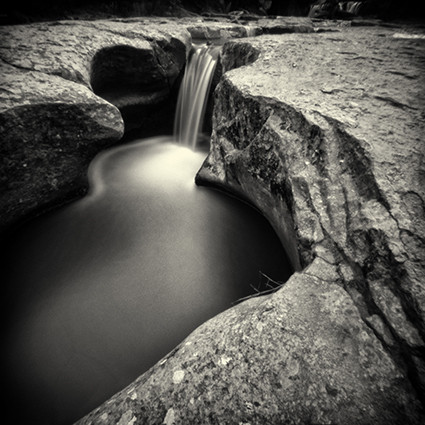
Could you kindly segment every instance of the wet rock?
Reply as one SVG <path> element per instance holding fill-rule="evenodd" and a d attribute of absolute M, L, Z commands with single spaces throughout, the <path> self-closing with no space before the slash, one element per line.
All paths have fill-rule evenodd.
<path fill-rule="evenodd" d="M 2 228 L 22 218 L 80 195 L 85 191 L 87 166 L 96 153 L 120 139 L 124 130 L 123 120 L 131 107 L 152 107 L 153 113 L 159 115 L 155 107 L 170 95 L 174 83 L 185 63 L 186 53 L 190 46 L 190 34 L 170 21 L 167 26 L 153 21 L 106 21 L 56 22 L 2 27 L 0 49 L 2 80 L 0 123 L 2 162 L 0 178 L 0 215 Z M 148 119 L 141 114 L 139 126 L 147 125 Z"/>

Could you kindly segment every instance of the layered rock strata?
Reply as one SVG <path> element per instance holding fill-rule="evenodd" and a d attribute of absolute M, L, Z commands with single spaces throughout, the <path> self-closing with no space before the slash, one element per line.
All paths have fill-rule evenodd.
<path fill-rule="evenodd" d="M 211 151 L 197 177 L 199 183 L 217 186 L 245 197 L 266 215 L 287 247 L 297 272 L 276 293 L 243 302 L 205 323 L 148 372 L 79 422 L 84 424 L 127 423 L 181 424 L 185 423 L 390 424 L 423 424 L 424 374 L 425 239 L 424 176 L 424 85 L 425 45 L 422 34 L 413 34 L 401 29 L 383 27 L 378 29 L 344 29 L 339 32 L 300 35 L 266 36 L 242 42 L 229 42 L 224 46 L 222 62 L 226 72 L 217 88 Z"/>

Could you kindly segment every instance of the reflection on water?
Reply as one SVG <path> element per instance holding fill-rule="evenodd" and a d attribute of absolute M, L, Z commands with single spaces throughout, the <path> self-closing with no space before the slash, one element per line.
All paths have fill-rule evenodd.
<path fill-rule="evenodd" d="M 153 139 L 112 150 L 97 157 L 90 168 L 91 190 L 88 196 L 23 228 L 7 246 L 6 275 L 9 287 L 6 343 L 4 364 L 9 375 L 6 387 L 10 386 L 20 404 L 19 412 L 30 411 L 31 423 L 67 424 L 75 421 L 144 372 L 204 321 L 231 306 L 232 302 L 252 292 L 250 285 L 258 285 L 260 270 L 276 280 L 287 280 L 290 270 L 280 243 L 267 222 L 248 206 L 218 192 L 194 186 L 194 177 L 205 156 L 163 139 Z"/>

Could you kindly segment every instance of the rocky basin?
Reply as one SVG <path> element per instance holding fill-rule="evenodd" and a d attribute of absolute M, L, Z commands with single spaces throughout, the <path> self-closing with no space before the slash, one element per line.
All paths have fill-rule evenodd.
<path fill-rule="evenodd" d="M 425 376 L 425 189 L 424 142 L 425 28 L 381 24 L 353 27 L 345 23 L 291 19 L 286 28 L 282 22 L 257 23 L 260 29 L 246 33 L 266 35 L 229 41 L 223 45 L 221 64 L 224 73 L 216 90 L 210 154 L 197 176 L 197 183 L 219 187 L 252 202 L 269 220 L 287 248 L 296 273 L 273 294 L 246 300 L 205 323 L 146 373 L 80 421 L 81 424 L 137 424 L 239 423 L 250 424 L 419 424 L 424 422 Z M 6 107 L 2 115 L 2 148 L 8 172 L 2 175 L 2 183 L 8 182 L 1 203 L 6 223 L 21 199 L 31 205 L 47 201 L 38 194 L 70 189 L 94 151 L 120 138 L 123 130 L 119 109 L 93 93 L 93 64 L 96 53 L 112 47 L 108 37 L 119 37 L 110 21 L 93 24 L 60 23 L 15 27 L 40 33 L 61 25 L 70 31 L 58 54 L 43 62 L 48 53 L 36 43 L 19 51 L 16 29 L 8 29 L 9 46 L 0 50 L 9 88 L 0 94 Z M 158 34 L 154 28 L 149 36 L 134 22 L 116 24 L 128 34 L 112 44 L 142 51 L 165 50 L 173 43 L 187 51 L 190 40 L 187 29 L 195 23 L 187 22 Z M 183 65 L 178 55 L 156 69 L 171 82 Z M 73 25 L 96 28 L 93 41 L 83 43 L 71 37 Z M 48 178 L 52 166 L 70 170 L 77 170 L 54 184 Z M 42 164 L 34 169 L 44 170 L 46 191 L 39 189 L 28 164 Z M 70 156 L 60 153 L 70 144 L 79 146 L 83 154 Z M 73 60 L 66 59 L 68 50 L 84 45 Z M 106 98 L 112 85 L 98 83 L 98 89 Z M 53 110 L 65 117 L 59 121 L 48 119 Z M 80 119 L 87 127 L 60 124 Z M 159 84 L 154 96 L 160 96 L 165 85 Z M 204 31 L 210 38 L 216 27 Z"/>
<path fill-rule="evenodd" d="M 424 100 L 420 94 L 424 88 L 425 41 L 422 34 L 405 29 L 381 26 L 370 28 L 332 27 L 320 26 L 320 30 L 305 34 L 271 35 L 225 43 L 222 55 L 223 76 L 216 90 L 211 152 L 197 176 L 198 183 L 219 186 L 249 200 L 267 216 L 290 252 L 297 273 L 274 294 L 249 300 L 225 312 L 198 328 L 177 348 L 142 377 L 80 422 L 103 423 L 125 420 L 136 423 L 274 423 L 355 424 L 419 423 L 423 422 L 424 370 L 424 160 Z"/>
<path fill-rule="evenodd" d="M 270 21 L 265 20 L 233 22 L 229 20 L 195 17 L 182 19 L 160 18 L 138 18 L 99 20 L 72 20 L 0 27 L 1 106 L 0 113 L 1 156 L 0 183 L 0 231 L 15 223 L 84 194 L 87 188 L 86 172 L 89 163 L 97 152 L 119 141 L 126 131 L 141 129 L 141 135 L 154 134 L 158 127 L 171 133 L 178 86 L 192 39 L 204 43 L 221 43 L 226 39 L 258 35 L 268 31 L 269 26 L 278 26 L 280 32 L 313 31 L 312 21 L 288 18 Z"/>
<path fill-rule="evenodd" d="M 186 61 L 186 55 L 190 47 L 190 35 L 186 29 L 170 22 L 163 24 L 151 22 L 112 21 L 64 21 L 0 27 L 0 50 L 2 81 L 0 120 L 1 149 L 0 196 L 0 225 L 3 229 L 13 223 L 83 194 L 87 187 L 86 172 L 89 163 L 96 153 L 121 139 L 124 133 L 124 118 L 130 107 L 137 107 L 141 124 L 152 121 L 152 114 L 158 115 Z"/>

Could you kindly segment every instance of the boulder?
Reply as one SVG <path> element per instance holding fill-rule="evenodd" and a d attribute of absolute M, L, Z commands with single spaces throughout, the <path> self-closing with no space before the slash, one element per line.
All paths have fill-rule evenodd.
<path fill-rule="evenodd" d="M 121 138 L 123 134 L 123 121 L 117 108 L 98 97 L 87 86 L 42 72 L 19 69 L 10 65 L 3 65 L 1 71 L 8 91 L 0 93 L 3 98 L 0 116 L 1 151 L 0 192 L 0 207 L 1 227 L 3 228 L 29 215 L 65 201 L 80 194 L 87 185 L 85 174 L 90 161 L 98 151 Z"/>
<path fill-rule="evenodd" d="M 131 108 L 139 107 L 138 125 L 146 127 L 150 121 L 147 115 L 148 107 L 152 107 L 150 113 L 156 115 L 170 95 L 175 81 L 184 66 L 187 52 L 190 47 L 190 33 L 172 22 L 118 21 L 68 21 L 9 26 L 0 28 L 2 42 L 0 49 L 2 80 L 0 120 L 1 147 L 0 198 L 0 225 L 2 229 L 19 220 L 66 201 L 84 192 L 87 186 L 86 175 L 88 164 L 97 152 L 118 141 L 124 133 L 123 115 L 127 127 L 131 127 L 131 119 L 125 120 L 131 113 Z"/>
<path fill-rule="evenodd" d="M 250 299 L 226 311 L 199 327 L 181 344 L 136 381 L 78 422 L 84 424 L 133 423 L 166 424 L 202 423 L 297 424 L 418 424 L 424 422 L 425 376 L 425 314 L 425 258 L 424 125 L 425 103 L 423 98 L 425 50 L 423 39 L 404 28 L 352 28 L 345 26 L 330 32 L 262 36 L 255 39 L 227 42 L 223 48 L 222 62 L 225 72 L 216 90 L 211 151 L 197 177 L 197 183 L 211 185 L 234 193 L 256 206 L 269 220 L 283 241 L 297 272 L 273 294 Z"/>
<path fill-rule="evenodd" d="M 328 280 L 337 273 L 335 266 L 327 266 L 324 279 L 313 271 L 295 275 L 275 294 L 246 301 L 210 320 L 200 327 L 179 346 L 147 373 L 83 419 L 78 424 L 144 423 L 151 424 L 296 424 L 420 424 L 417 417 L 418 403 L 411 394 L 412 388 L 372 331 L 363 321 L 347 292 L 340 286 Z"/>

